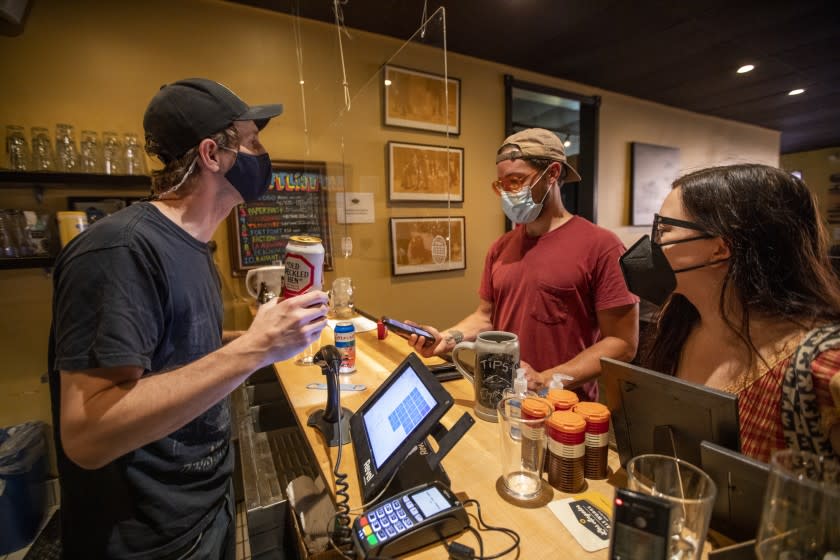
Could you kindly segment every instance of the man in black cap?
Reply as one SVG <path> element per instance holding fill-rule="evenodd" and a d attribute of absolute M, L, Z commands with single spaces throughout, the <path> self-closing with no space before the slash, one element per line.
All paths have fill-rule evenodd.
<path fill-rule="evenodd" d="M 54 427 L 62 494 L 61 513 L 64 558 L 234 558 L 235 526 L 231 478 L 234 459 L 230 441 L 229 393 L 258 368 L 293 356 L 317 339 L 326 322 L 326 295 L 321 290 L 261 306 L 249 329 L 229 342 L 223 334 L 220 283 L 207 243 L 235 204 L 255 200 L 268 189 L 271 171 L 269 157 L 259 140 L 259 129 L 282 112 L 282 105 L 248 106 L 225 86 L 206 79 L 187 79 L 163 87 L 150 102 L 144 118 L 147 150 L 166 165 L 153 176 L 154 201 L 135 204 L 98 222 L 77 237 L 60 254 L 54 270 L 54 294 L 49 363 Z"/>

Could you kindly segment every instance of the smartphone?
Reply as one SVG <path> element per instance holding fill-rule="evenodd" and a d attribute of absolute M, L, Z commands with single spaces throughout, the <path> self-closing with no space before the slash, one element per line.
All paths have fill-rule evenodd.
<path fill-rule="evenodd" d="M 401 322 L 384 316 L 382 319 L 383 324 L 391 331 L 403 338 L 409 339 L 412 334 L 425 337 L 424 346 L 429 346 L 435 343 L 435 337 L 430 333 L 424 329 Z"/>
<path fill-rule="evenodd" d="M 638 493 L 627 489 L 617 489 L 615 497 L 614 519 L 612 525 L 609 560 L 664 560 L 668 557 L 669 535 L 673 511 L 671 503 L 662 498 Z"/>
<path fill-rule="evenodd" d="M 367 387 L 363 384 L 340 384 L 340 391 L 364 391 Z M 307 385 L 307 389 L 327 390 L 327 383 L 311 383 Z"/>

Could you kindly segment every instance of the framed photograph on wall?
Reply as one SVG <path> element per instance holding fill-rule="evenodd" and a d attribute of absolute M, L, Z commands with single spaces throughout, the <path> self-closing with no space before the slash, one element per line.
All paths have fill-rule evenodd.
<path fill-rule="evenodd" d="M 388 65 L 384 66 L 384 125 L 408 128 L 460 135 L 460 80 L 456 78 L 445 79 L 444 76 Z"/>
<path fill-rule="evenodd" d="M 630 224 L 634 226 L 641 226 L 652 225 L 654 217 L 671 188 L 673 181 L 677 179 L 680 171 L 680 157 L 679 148 L 675 148 L 641 143 L 631 142 L 631 193 Z"/>
<path fill-rule="evenodd" d="M 331 236 L 326 201 L 326 163 L 315 161 L 272 161 L 272 177 L 269 190 L 256 201 L 237 205 L 230 214 L 228 226 L 231 249 L 232 272 L 234 276 L 244 275 L 250 269 L 285 261 L 288 238 L 297 235 L 306 235 L 320 238 L 325 251 L 324 270 L 332 270 Z"/>
<path fill-rule="evenodd" d="M 464 179 L 463 181 L 464 148 L 405 143 L 388 142 L 387 148 L 389 200 L 402 201 L 463 202 Z"/>
<path fill-rule="evenodd" d="M 394 276 L 466 269 L 465 230 L 465 219 L 462 215 L 455 217 L 411 217 L 390 219 L 390 235 L 392 254 L 392 272 Z"/>
<path fill-rule="evenodd" d="M 68 210 L 75 211 L 82 211 L 86 213 L 88 222 L 92 224 L 96 221 L 116 212 L 136 202 L 143 200 L 143 197 L 111 197 L 82 196 L 78 197 L 68 197 Z"/>

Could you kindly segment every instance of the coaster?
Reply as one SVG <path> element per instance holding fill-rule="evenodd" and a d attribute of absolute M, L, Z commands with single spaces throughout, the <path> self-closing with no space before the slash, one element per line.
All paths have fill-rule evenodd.
<path fill-rule="evenodd" d="M 589 491 L 574 497 L 551 502 L 548 507 L 560 520 L 585 551 L 592 552 L 604 549 L 609 545 L 611 524 L 610 517 L 611 505 L 603 495 L 593 491 Z"/>
<path fill-rule="evenodd" d="M 501 475 L 496 482 L 496 489 L 498 494 L 507 502 L 518 507 L 527 508 L 540 508 L 550 503 L 554 493 L 552 487 L 543 480 L 541 486 L 539 493 L 534 497 L 526 500 L 522 499 L 517 499 L 509 494 L 504 484 Z"/>

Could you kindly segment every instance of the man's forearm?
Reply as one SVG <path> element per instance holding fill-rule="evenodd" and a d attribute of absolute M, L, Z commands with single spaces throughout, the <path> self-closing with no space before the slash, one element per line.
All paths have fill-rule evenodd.
<path fill-rule="evenodd" d="M 488 330 L 492 330 L 492 324 L 489 318 L 480 313 L 472 313 L 457 324 L 449 328 L 442 332 L 443 337 L 450 345 L 448 349 L 450 352 L 457 342 L 454 337 L 450 334 L 454 331 L 461 333 L 463 340 L 475 340 L 478 334 Z"/>
<path fill-rule="evenodd" d="M 180 369 L 123 382 L 92 394 L 72 390 L 72 385 L 62 385 L 62 409 L 82 411 L 75 415 L 62 415 L 62 441 L 69 457 L 83 467 L 89 469 L 98 468 L 135 449 L 162 438 L 187 424 L 226 396 L 259 366 L 258 356 L 249 352 L 246 345 L 232 343 Z M 61 376 L 96 375 L 86 372 L 69 372 Z"/>
<path fill-rule="evenodd" d="M 573 388 L 592 380 L 600 374 L 601 369 L 600 358 L 607 357 L 625 361 L 632 360 L 635 354 L 635 347 L 622 338 L 611 336 L 603 339 L 581 352 L 569 361 L 544 371 L 541 374 L 546 385 L 551 379 L 553 373 L 560 373 L 571 376 L 575 380 L 567 382 L 566 387 Z"/>

